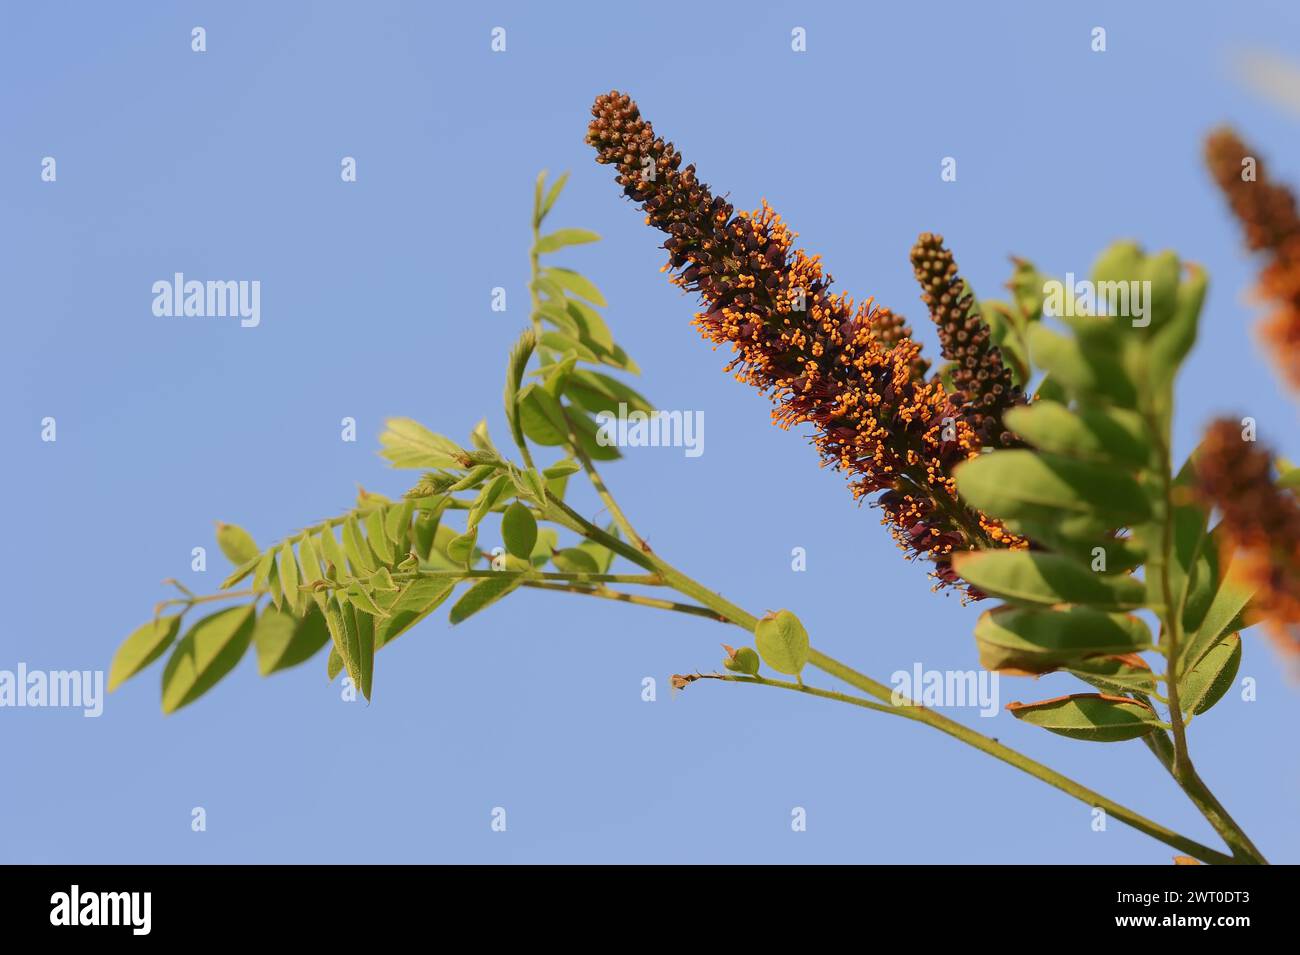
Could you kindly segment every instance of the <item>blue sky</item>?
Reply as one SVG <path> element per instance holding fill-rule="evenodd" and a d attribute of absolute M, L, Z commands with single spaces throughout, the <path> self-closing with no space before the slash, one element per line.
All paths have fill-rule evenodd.
<path fill-rule="evenodd" d="M 9 599 L 0 637 L 0 668 L 105 668 L 120 638 L 148 617 L 166 576 L 211 591 L 222 575 L 211 522 L 238 521 L 264 543 L 350 505 L 357 485 L 396 495 L 410 483 L 374 455 L 383 418 L 406 414 L 461 439 L 484 413 L 499 437 L 505 352 L 526 321 L 528 209 L 537 170 L 573 170 L 554 223 L 595 229 L 605 238 L 562 259 L 602 285 L 614 334 L 645 370 L 639 387 L 662 407 L 705 412 L 706 454 L 635 448 L 605 476 L 656 551 L 751 611 L 794 608 L 820 648 L 882 679 L 900 668 L 973 669 L 975 609 L 937 595 L 799 435 L 770 427 L 765 400 L 733 381 L 689 325 L 693 305 L 658 275 L 663 252 L 582 142 L 593 95 L 623 88 L 710 183 L 744 209 L 767 197 L 845 287 L 925 323 L 906 254 L 919 231 L 942 231 L 979 295 L 997 297 L 1014 253 L 1055 274 L 1083 274 L 1108 241 L 1131 237 L 1205 264 L 1213 278 L 1199 345 L 1180 380 L 1177 442 L 1183 454 L 1216 411 L 1254 415 L 1263 438 L 1296 458 L 1295 412 L 1250 331 L 1257 315 L 1245 299 L 1254 267 L 1200 163 L 1200 138 L 1215 122 L 1233 121 L 1286 179 L 1300 184 L 1297 121 L 1239 83 L 1233 56 L 1259 50 L 1300 60 L 1295 5 L 1257 2 L 1193 10 L 1176 4 L 700 4 L 661 16 L 636 5 L 374 3 L 8 4 L 0 14 L 0 235 L 8 360 L 0 386 Z M 157 667 L 111 696 L 99 720 L 68 710 L 1 710 L 0 860 L 13 862 L 688 861 L 1166 863 L 1172 851 L 1116 823 L 1094 833 L 1087 807 L 947 738 L 906 722 L 773 691 L 709 684 L 671 695 L 668 674 L 718 665 L 720 641 L 740 636 L 709 622 L 548 593 L 522 593 L 453 630 L 442 612 L 379 656 L 373 704 L 342 702 L 319 660 L 264 680 L 250 657 L 207 698 L 167 719 L 159 713 Z M 1274 861 L 1300 861 L 1300 770 L 1294 738 L 1300 698 L 1264 637 L 1250 633 L 1242 673 L 1258 680 L 1257 702 L 1230 696 L 1191 730 L 1200 773 Z M 1211 843 L 1213 835 L 1139 743 L 1090 746 L 1014 722 L 957 716 L 1169 826 Z M 262 281 L 262 325 L 154 317 L 150 285 L 174 274 Z M 1067 680 L 1001 681 L 1002 702 L 1066 693 Z M 210 571 L 190 573 L 189 553 L 208 545 Z M 958 182 L 940 182 L 941 157 L 958 158 Z M 358 182 L 340 181 L 341 157 L 357 158 Z M 341 417 L 358 421 L 358 442 L 339 441 Z M 492 287 L 507 288 L 508 312 L 489 310 Z M 492 27 L 507 28 L 507 52 L 489 51 Z M 1107 52 L 1089 51 L 1092 27 L 1107 28 Z M 39 440 L 43 417 L 58 419 L 58 442 Z M 40 181 L 43 156 L 57 158 L 58 182 Z M 207 53 L 190 51 L 192 27 L 207 29 Z M 790 51 L 792 27 L 807 29 L 807 53 Z M 490 831 L 494 806 L 507 808 L 508 832 Z M 659 679 L 657 702 L 641 701 L 643 677 Z M 807 832 L 791 832 L 792 807 L 807 809 Z M 207 810 L 207 832 L 190 831 L 191 808 Z M 794 546 L 808 551 L 807 572 L 791 572 Z"/>

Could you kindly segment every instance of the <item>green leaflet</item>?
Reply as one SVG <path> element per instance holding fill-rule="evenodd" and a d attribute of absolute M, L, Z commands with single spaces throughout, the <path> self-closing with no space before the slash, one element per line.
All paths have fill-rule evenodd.
<path fill-rule="evenodd" d="M 789 610 L 782 610 L 759 619 L 755 631 L 755 645 L 764 662 L 778 672 L 798 676 L 807 662 L 810 652 L 809 638 L 806 630 L 798 618 Z"/>
<path fill-rule="evenodd" d="M 1157 681 L 1149 665 L 1137 654 L 1124 654 L 1091 657 L 1063 668 L 1068 672 L 1105 693 L 1122 695 L 1132 693 L 1151 695 L 1157 691 Z"/>
<path fill-rule="evenodd" d="M 355 655 L 350 643 L 350 639 L 343 609 L 346 605 L 346 600 L 341 601 L 336 594 L 328 601 L 324 612 L 333 647 L 333 653 L 337 655 L 355 686 L 358 681 L 359 672 Z"/>
<path fill-rule="evenodd" d="M 472 615 L 482 610 L 506 596 L 521 585 L 523 579 L 515 576 L 503 577 L 482 578 L 472 586 L 459 598 L 450 611 L 449 618 L 452 625 L 459 624 Z"/>
<path fill-rule="evenodd" d="M 1125 611 L 1137 609 L 1144 604 L 1145 588 L 1141 582 L 1129 576 L 1105 576 L 1093 573 L 1088 568 L 1060 555 L 1022 550 L 964 552 L 953 559 L 956 572 L 985 592 L 1018 603 L 1053 605 L 1060 603 L 1079 604 L 1106 611 Z"/>
<path fill-rule="evenodd" d="M 257 654 L 259 671 L 263 676 L 301 664 L 316 654 L 330 639 L 324 615 L 312 605 L 301 618 L 272 607 L 265 608 L 257 621 L 253 634 L 253 641 Z"/>
<path fill-rule="evenodd" d="M 327 563 L 333 566 L 336 577 L 347 573 L 347 561 L 344 553 L 331 527 L 324 527 L 317 538 L 321 546 L 321 553 Z"/>
<path fill-rule="evenodd" d="M 391 418 L 386 421 L 386 430 L 380 434 L 381 455 L 397 468 L 435 469 L 456 467 L 463 452 L 457 445 L 441 435 L 435 434 L 418 422 L 408 418 Z"/>
<path fill-rule="evenodd" d="M 529 384 L 520 392 L 518 404 L 520 425 L 525 435 L 537 444 L 545 446 L 557 446 L 566 442 L 565 422 L 558 401 L 543 388 L 535 384 Z"/>
<path fill-rule="evenodd" d="M 359 610 L 376 617 L 387 617 L 388 613 L 377 604 L 375 598 L 364 588 L 358 583 L 353 583 L 346 591 L 348 605 L 355 605 Z"/>
<path fill-rule="evenodd" d="M 1184 713 L 1199 714 L 1206 712 L 1218 702 L 1232 686 L 1240 665 L 1242 654 L 1242 642 L 1238 633 L 1229 633 L 1206 651 L 1192 668 L 1181 675 L 1179 681 L 1179 704 Z"/>
<path fill-rule="evenodd" d="M 111 693 L 119 685 L 145 668 L 164 653 L 177 636 L 182 617 L 180 613 L 156 618 L 137 628 L 122 643 L 117 650 L 111 663 L 108 679 L 108 689 Z"/>
<path fill-rule="evenodd" d="M 1231 564 L 1224 572 L 1224 577 L 1195 634 L 1185 634 L 1179 652 L 1180 670 L 1186 670 L 1188 661 L 1197 660 L 1225 633 L 1241 625 L 1240 619 L 1256 589 L 1253 585 L 1232 574 Z"/>
<path fill-rule="evenodd" d="M 475 528 L 485 516 L 511 496 L 512 483 L 508 474 L 500 474 L 484 487 L 470 509 L 467 519 L 469 529 Z"/>
<path fill-rule="evenodd" d="M 537 191 L 537 198 L 535 205 L 534 227 L 538 227 L 549 212 L 563 189 L 569 177 L 569 172 L 562 173 L 552 184 L 543 201 L 541 197 L 541 189 L 547 173 L 543 172 L 538 178 Z"/>
<path fill-rule="evenodd" d="M 1034 364 L 1047 372 L 1057 384 L 1076 394 L 1099 397 L 1106 402 L 1128 408 L 1135 408 L 1137 400 L 1137 386 L 1123 365 L 1101 344 L 1080 342 L 1061 335 L 1039 323 L 1028 326 L 1026 334 Z"/>
<path fill-rule="evenodd" d="M 594 414 L 604 411 L 618 412 L 620 404 L 626 404 L 628 411 L 639 411 L 650 415 L 654 409 L 650 402 L 632 388 L 607 375 L 587 369 L 574 369 L 563 383 L 562 392 L 584 410 Z"/>
<path fill-rule="evenodd" d="M 553 267 L 543 270 L 542 276 L 554 282 L 563 289 L 576 295 L 600 307 L 606 307 L 608 303 L 595 284 L 584 276 L 572 270 Z"/>
<path fill-rule="evenodd" d="M 367 576 L 375 571 L 377 567 L 370 549 L 362 533 L 356 514 L 348 514 L 343 526 L 343 545 L 353 577 Z"/>
<path fill-rule="evenodd" d="M 343 662 L 348 665 L 348 673 L 355 687 L 360 688 L 362 681 L 362 658 L 361 637 L 358 625 L 358 616 L 365 616 L 364 611 L 358 611 L 349 599 L 342 599 L 339 606 L 347 652 Z"/>
<path fill-rule="evenodd" d="M 1105 613 L 1085 607 L 1077 607 L 1061 610 L 1047 610 L 1002 606 L 982 614 L 976 624 L 975 633 L 981 664 L 987 669 L 1039 674 L 1049 672 L 1067 664 L 1077 663 L 1090 656 L 1127 654 L 1151 648 L 1151 635 L 1145 623 L 1136 616 Z"/>
<path fill-rule="evenodd" d="M 241 527 L 232 524 L 216 522 L 216 535 L 218 544 L 223 553 L 236 567 L 240 567 L 257 558 L 260 552 L 252 536 Z"/>
<path fill-rule="evenodd" d="M 518 447 L 523 448 L 526 440 L 521 425 L 517 401 L 524 372 L 535 346 L 535 336 L 530 328 L 522 334 L 510 352 L 504 395 L 505 410 L 514 441 Z"/>
<path fill-rule="evenodd" d="M 295 615 L 300 614 L 304 596 L 299 590 L 299 575 L 297 563 L 291 544 L 286 542 L 279 548 L 279 577 L 282 584 L 284 600 Z"/>
<path fill-rule="evenodd" d="M 359 687 L 366 700 L 370 701 L 373 682 L 374 664 L 376 645 L 374 616 L 357 608 L 354 618 L 357 634 L 358 669 L 360 678 Z"/>
<path fill-rule="evenodd" d="M 505 547 L 508 553 L 526 560 L 530 558 L 534 547 L 537 541 L 538 531 L 537 523 L 528 507 L 516 500 L 506 510 L 502 519 L 502 534 Z"/>
<path fill-rule="evenodd" d="M 337 678 L 338 674 L 343 670 L 344 665 L 342 660 L 335 648 L 331 646 L 328 654 L 327 665 L 327 677 L 330 682 Z"/>
<path fill-rule="evenodd" d="M 365 532 L 367 540 L 373 553 L 382 565 L 392 565 L 395 561 L 395 554 L 385 526 L 385 515 L 382 509 L 374 509 L 365 514 Z"/>
<path fill-rule="evenodd" d="M 547 254 L 569 246 L 594 242 L 600 239 L 599 235 L 588 230 L 573 228 L 567 228 L 558 230 L 540 238 L 534 246 L 534 252 L 538 254 Z"/>
<path fill-rule="evenodd" d="M 236 666 L 249 646 L 253 634 L 255 606 L 251 604 L 229 608 L 199 620 L 175 646 L 165 666 L 162 678 L 162 710 L 169 714 L 199 698 Z"/>
<path fill-rule="evenodd" d="M 1103 463 L 1114 462 L 1130 467 L 1145 467 L 1150 463 L 1152 451 L 1148 441 L 1144 422 L 1137 413 L 1121 409 L 1084 408 L 1073 412 L 1057 401 L 1039 400 L 1030 405 L 1014 407 L 1006 411 L 1005 420 L 1008 427 L 1040 450 Z"/>
<path fill-rule="evenodd" d="M 562 573 L 579 574 L 596 574 L 602 572 L 596 559 L 592 554 L 576 547 L 556 551 L 552 556 L 552 562 Z"/>
<path fill-rule="evenodd" d="M 1151 708 L 1131 698 L 1101 694 L 1077 694 L 1028 704 L 1014 702 L 1006 707 L 1016 718 L 1058 734 L 1078 739 L 1102 742 L 1114 742 L 1134 739 L 1146 735 L 1159 726 L 1159 720 Z"/>
<path fill-rule="evenodd" d="M 477 537 L 477 528 L 470 528 L 467 532 L 453 537 L 446 543 L 446 557 L 455 565 L 459 567 L 471 566 L 478 553 L 476 549 Z"/>
<path fill-rule="evenodd" d="M 1022 518 L 1050 523 L 1054 517 L 1072 514 L 1103 519 L 1113 526 L 1126 526 L 1140 523 L 1151 515 L 1146 495 L 1133 477 L 1114 468 L 1053 454 L 1028 450 L 1004 450 L 978 456 L 957 466 L 955 474 L 960 495 L 971 504 L 997 518 L 1010 519 Z"/>
<path fill-rule="evenodd" d="M 381 621 L 376 630 L 376 649 L 386 646 L 403 633 L 415 626 L 445 601 L 455 588 L 457 581 L 430 577 L 413 579 L 389 609 L 389 617 Z"/>
<path fill-rule="evenodd" d="M 263 555 L 259 554 L 238 567 L 226 578 L 222 582 L 219 589 L 225 590 L 230 588 L 244 579 L 255 570 L 261 561 Z"/>

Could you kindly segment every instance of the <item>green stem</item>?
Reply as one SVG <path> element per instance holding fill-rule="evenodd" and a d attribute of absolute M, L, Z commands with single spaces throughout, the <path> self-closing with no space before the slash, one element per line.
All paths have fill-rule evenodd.
<path fill-rule="evenodd" d="M 1158 613 L 1163 628 L 1160 649 L 1166 660 L 1166 683 L 1169 719 L 1172 732 L 1172 754 L 1163 754 L 1157 743 L 1153 748 L 1177 783 L 1232 851 L 1235 861 L 1267 865 L 1266 859 L 1218 800 L 1196 771 L 1190 757 L 1179 690 L 1180 670 L 1179 666 L 1181 611 L 1186 592 L 1191 586 L 1190 575 L 1195 572 L 1195 559 L 1189 569 L 1183 592 L 1175 601 L 1169 571 L 1174 557 L 1174 505 L 1172 458 L 1169 448 L 1168 428 L 1162 424 L 1164 417 L 1149 408 L 1143 416 L 1157 453 L 1163 506 L 1159 566 L 1147 567 L 1158 574 L 1162 605 Z"/>
<path fill-rule="evenodd" d="M 892 690 L 813 648 L 809 660 L 811 665 L 890 705 L 891 712 L 930 726 L 1019 769 L 1090 805 L 1103 808 L 1112 817 L 1206 863 L 1232 863 L 1234 859 L 1164 827 L 1004 745 L 934 711 L 920 706 L 894 707 Z M 635 563 L 658 572 L 672 589 L 692 598 L 738 626 L 752 632 L 759 622 L 756 617 L 682 573 L 652 552 L 642 543 L 640 550 L 628 548 Z M 593 485 L 619 526 L 630 539 L 641 540 L 599 477 L 593 464 L 573 439 L 569 450 L 581 461 L 589 477 L 597 475 Z M 597 534 L 622 544 L 560 503 L 580 534 L 595 540 Z"/>
<path fill-rule="evenodd" d="M 701 617 L 718 622 L 729 623 L 730 621 L 705 607 L 671 601 L 600 587 L 584 587 L 573 585 L 557 584 L 541 581 L 525 580 L 523 586 L 537 589 L 571 593 L 612 600 Z"/>
<path fill-rule="evenodd" d="M 666 586 L 665 580 L 657 574 L 612 574 L 580 572 L 576 573 L 563 573 L 534 571 L 486 570 L 466 570 L 449 571 L 443 570 L 423 570 L 393 574 L 394 580 L 410 577 L 458 579 L 506 578 L 519 577 L 534 580 L 556 581 L 571 583 L 618 583 L 648 586 Z"/>

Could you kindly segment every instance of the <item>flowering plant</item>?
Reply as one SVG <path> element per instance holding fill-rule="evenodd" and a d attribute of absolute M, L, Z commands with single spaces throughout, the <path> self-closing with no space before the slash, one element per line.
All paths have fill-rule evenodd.
<path fill-rule="evenodd" d="M 554 252 L 598 238 L 582 229 L 541 230 L 568 178 L 537 180 L 532 216 L 531 323 L 509 355 L 503 401 L 514 452 L 504 452 L 481 421 L 463 445 L 406 418 L 391 419 L 381 437 L 382 455 L 395 467 L 424 472 L 400 501 L 361 491 L 355 507 L 265 548 L 235 524 L 218 524 L 218 544 L 236 567 L 214 595 L 182 591 L 123 643 L 112 662 L 111 689 L 164 655 L 162 708 L 169 713 L 207 693 L 254 646 L 263 675 L 301 663 L 326 650 L 328 678 L 344 677 L 369 699 L 378 652 L 450 600 L 453 625 L 524 588 L 557 591 L 717 620 L 751 634 L 754 646 L 726 646 L 721 671 L 674 675 L 677 689 L 704 679 L 782 689 L 900 717 L 932 727 L 1037 777 L 1178 850 L 1181 861 L 1261 863 L 1265 858 L 1197 774 L 1189 753 L 1188 728 L 1231 688 L 1242 654 L 1241 630 L 1262 618 L 1291 650 L 1300 613 L 1300 473 L 1239 438 L 1235 422 L 1217 422 L 1188 463 L 1170 457 L 1174 380 L 1196 337 L 1207 275 L 1170 252 L 1149 255 L 1134 243 L 1118 243 L 1099 256 L 1087 294 L 1068 296 L 1026 260 L 1015 260 L 1008 301 L 977 300 L 940 235 L 922 232 L 909 256 L 929 317 L 938 329 L 943 363 L 932 369 L 901 315 L 832 290 L 831 277 L 769 206 L 741 213 L 709 189 L 623 93 L 597 98 L 586 140 L 664 239 L 672 281 L 702 299 L 694 324 L 708 341 L 732 348 L 729 371 L 771 397 L 778 426 L 810 426 L 822 462 L 847 474 L 854 499 L 871 501 L 903 551 L 929 566 L 936 588 L 953 588 L 982 609 L 973 628 L 983 666 L 1006 674 L 1072 673 L 1085 691 L 1008 707 L 1017 719 L 1068 738 L 1101 742 L 1143 741 L 1219 834 L 1226 852 L 1182 836 L 816 650 L 797 614 L 785 609 L 759 618 L 697 581 L 651 549 L 606 486 L 597 466 L 620 455 L 601 435 L 601 417 L 619 407 L 651 415 L 652 404 L 617 375 L 638 370 L 605 323 L 598 286 L 575 271 L 548 264 Z M 1210 165 L 1247 227 L 1250 245 L 1271 254 L 1262 288 L 1281 308 L 1266 326 L 1293 380 L 1300 313 L 1300 220 L 1285 188 L 1234 175 L 1245 148 L 1225 132 L 1209 139 Z M 613 520 L 601 527 L 566 503 L 567 483 L 581 471 Z M 235 602 L 180 633 L 188 612 L 221 600 Z M 809 667 L 848 686 L 846 693 L 804 680 Z"/>

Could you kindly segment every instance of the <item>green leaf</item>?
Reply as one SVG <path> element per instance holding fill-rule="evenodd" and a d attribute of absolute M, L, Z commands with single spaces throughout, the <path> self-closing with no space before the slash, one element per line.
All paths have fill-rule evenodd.
<path fill-rule="evenodd" d="M 370 549 L 361 530 L 356 514 L 349 514 L 343 525 L 343 545 L 353 577 L 367 576 L 373 573 L 377 567 Z"/>
<path fill-rule="evenodd" d="M 615 343 L 612 334 L 601 315 L 592 307 L 581 301 L 571 299 L 566 302 L 566 310 L 579 331 L 579 338 L 601 356 L 600 361 L 621 367 L 628 360 Z"/>
<path fill-rule="evenodd" d="M 457 581 L 442 578 L 424 577 L 411 581 L 389 609 L 389 617 L 381 621 L 376 632 L 376 649 L 386 646 L 399 636 L 420 622 L 445 601 L 455 588 Z"/>
<path fill-rule="evenodd" d="M 620 404 L 626 404 L 628 412 L 639 411 L 646 414 L 652 414 L 654 409 L 650 402 L 636 391 L 618 380 L 599 372 L 580 368 L 573 371 L 563 386 L 563 393 L 585 410 L 595 414 L 605 411 L 618 412 Z"/>
<path fill-rule="evenodd" d="M 348 669 L 349 676 L 352 680 L 355 687 L 360 689 L 362 680 L 361 639 L 357 617 L 366 615 L 360 611 L 347 599 L 340 601 L 340 609 L 347 649 L 345 664 L 349 664 Z"/>
<path fill-rule="evenodd" d="M 386 430 L 379 436 L 382 447 L 381 454 L 396 468 L 447 468 L 456 467 L 463 452 L 459 446 L 442 436 L 434 433 L 418 422 L 408 418 L 391 418 L 386 421 Z"/>
<path fill-rule="evenodd" d="M 390 615 L 377 604 L 374 597 L 364 588 L 359 584 L 353 584 L 346 591 L 349 604 L 355 604 L 359 610 L 376 617 L 385 618 Z"/>
<path fill-rule="evenodd" d="M 1163 387 L 1173 380 L 1180 365 L 1190 351 L 1197 337 L 1200 314 L 1206 293 L 1208 278 L 1204 270 L 1197 266 L 1188 264 L 1189 279 L 1178 286 L 1172 317 L 1166 327 L 1158 328 L 1151 344 L 1151 365 L 1153 378 L 1157 386 Z"/>
<path fill-rule="evenodd" d="M 384 523 L 385 536 L 393 545 L 393 561 L 408 553 L 410 546 L 411 522 L 415 509 L 415 501 L 407 500 L 401 504 L 389 508 L 385 514 Z"/>
<path fill-rule="evenodd" d="M 1077 694 L 1028 704 L 1014 702 L 1006 707 L 1016 718 L 1067 737 L 1100 742 L 1114 742 L 1134 739 L 1148 734 L 1159 725 L 1158 717 L 1149 706 L 1127 697 L 1098 694 Z"/>
<path fill-rule="evenodd" d="M 484 487 L 469 510 L 467 519 L 469 528 L 475 528 L 484 517 L 505 500 L 511 496 L 512 483 L 508 474 L 500 474 Z"/>
<path fill-rule="evenodd" d="M 1239 634 L 1231 632 L 1204 653 L 1192 669 L 1182 674 L 1179 680 L 1179 705 L 1185 713 L 1198 714 L 1206 712 L 1218 702 L 1232 686 L 1240 665 L 1242 654 L 1242 644 Z"/>
<path fill-rule="evenodd" d="M 581 413 L 571 413 L 570 417 L 573 423 L 573 428 L 578 440 L 578 445 L 591 459 L 599 461 L 608 461 L 620 458 L 621 454 L 617 446 L 613 443 L 602 443 L 600 429 L 597 425 L 588 415 Z"/>
<path fill-rule="evenodd" d="M 538 254 L 547 254 L 568 246 L 583 244 L 598 241 L 601 236 L 588 230 L 572 228 L 558 230 L 540 238 L 534 246 L 534 251 Z"/>
<path fill-rule="evenodd" d="M 365 514 L 365 535 L 371 550 L 382 565 L 391 565 L 395 560 L 395 555 L 387 535 L 384 519 L 384 512 L 380 509 L 374 509 Z"/>
<path fill-rule="evenodd" d="M 279 548 L 279 576 L 282 583 L 284 598 L 292 612 L 296 615 L 302 612 L 303 595 L 299 590 L 299 577 L 298 568 L 293 549 L 291 544 L 286 542 Z"/>
<path fill-rule="evenodd" d="M 1097 397 L 1126 408 L 1136 407 L 1137 388 L 1130 376 L 1113 352 L 1100 343 L 1084 343 L 1063 336 L 1036 322 L 1029 326 L 1026 333 L 1033 364 L 1050 374 L 1058 385 L 1079 396 Z"/>
<path fill-rule="evenodd" d="M 502 535 L 507 552 L 522 559 L 528 560 L 536 543 L 538 530 L 536 521 L 528 507 L 516 500 L 506 510 L 502 519 Z"/>
<path fill-rule="evenodd" d="M 809 638 L 805 628 L 796 616 L 787 609 L 764 616 L 758 623 L 755 630 L 755 639 L 757 650 L 769 667 L 778 672 L 797 676 L 807 662 L 810 652 Z"/>
<path fill-rule="evenodd" d="M 575 461 L 571 459 L 563 459 L 546 468 L 542 472 L 542 476 L 549 480 L 575 473 L 581 469 L 581 466 Z"/>
<path fill-rule="evenodd" d="M 982 614 L 974 629 L 981 665 L 987 669 L 1035 674 L 1045 673 L 1094 655 L 1132 653 L 1151 648 L 1151 635 L 1145 623 L 1136 616 L 1104 613 L 1082 606 L 1057 611 L 1002 606 Z"/>
<path fill-rule="evenodd" d="M 358 652 L 359 688 L 367 701 L 371 700 L 376 645 L 375 628 L 375 619 L 371 614 L 358 609 L 355 614 L 355 623 L 358 634 Z"/>
<path fill-rule="evenodd" d="M 524 331 L 510 352 L 504 396 L 505 408 L 514 441 L 518 447 L 523 448 L 525 443 L 525 436 L 520 424 L 520 418 L 517 400 L 524 372 L 535 346 L 534 332 L 530 329 Z"/>
<path fill-rule="evenodd" d="M 331 646 L 328 656 L 327 663 L 327 676 L 329 681 L 332 682 L 344 668 L 343 660 L 339 655 L 335 648 Z"/>
<path fill-rule="evenodd" d="M 1021 550 L 989 550 L 957 554 L 954 559 L 954 568 L 959 575 L 985 592 L 1018 603 L 1053 605 L 1060 603 L 1080 604 L 1104 611 L 1127 611 L 1143 607 L 1146 590 L 1142 582 L 1127 576 L 1102 576 L 1064 556 Z"/>
<path fill-rule="evenodd" d="M 225 556 L 237 567 L 241 567 L 259 556 L 260 551 L 251 535 L 238 525 L 216 522 L 216 535 L 219 546 Z"/>
<path fill-rule="evenodd" d="M 558 542 L 558 532 L 552 527 L 541 527 L 538 531 L 538 537 L 529 559 L 533 566 L 539 568 L 544 567 L 550 560 L 557 548 Z"/>
<path fill-rule="evenodd" d="M 269 581 L 275 567 L 275 550 L 271 549 L 260 556 L 256 566 L 252 586 L 255 591 L 266 592 L 269 588 Z"/>
<path fill-rule="evenodd" d="M 592 555 L 578 548 L 567 548 L 555 552 L 552 556 L 552 562 L 562 573 L 577 574 L 596 574 L 601 572 L 598 563 Z"/>
<path fill-rule="evenodd" d="M 1186 635 L 1179 650 L 1180 668 L 1186 671 L 1188 661 L 1198 660 L 1224 635 L 1240 623 L 1240 618 L 1258 587 L 1242 575 L 1233 573 L 1233 567 L 1229 565 L 1219 586 L 1194 635 Z"/>
<path fill-rule="evenodd" d="M 1092 657 L 1069 666 L 1065 670 L 1105 693 L 1118 694 L 1140 693 L 1150 695 L 1157 691 L 1157 682 L 1151 669 L 1139 655 L 1131 653 L 1119 655 L 1108 655 Z"/>
<path fill-rule="evenodd" d="M 535 219 L 535 226 L 539 226 L 551 209 L 564 187 L 569 177 L 567 170 L 553 182 L 546 196 L 545 200 L 541 202 L 540 207 Z M 545 172 L 539 182 L 538 193 L 540 197 L 540 184 L 544 180 Z"/>
<path fill-rule="evenodd" d="M 253 630 L 253 641 L 257 654 L 259 671 L 263 676 L 301 664 L 316 654 L 330 639 L 324 615 L 313 605 L 301 619 L 271 606 L 264 609 Z"/>
<path fill-rule="evenodd" d="M 1134 525 L 1150 517 L 1150 505 L 1141 487 L 1133 477 L 1117 469 L 1048 453 L 1018 448 L 984 454 L 959 464 L 954 473 L 960 494 L 971 505 L 997 518 L 1038 520 L 1045 523 L 1072 514 L 1101 518 L 1113 526 Z"/>
<path fill-rule="evenodd" d="M 119 685 L 145 668 L 162 655 L 173 642 L 179 629 L 183 614 L 173 614 L 156 618 L 139 627 L 130 634 L 118 648 L 111 662 L 108 680 L 108 689 L 111 693 Z"/>
<path fill-rule="evenodd" d="M 1005 420 L 1009 428 L 1040 450 L 1098 462 L 1114 462 L 1135 467 L 1144 467 L 1150 462 L 1151 453 L 1143 420 L 1137 413 L 1121 409 L 1084 408 L 1075 413 L 1056 401 L 1039 400 L 1030 405 L 1015 407 L 1006 411 Z"/>
<path fill-rule="evenodd" d="M 221 583 L 219 589 L 225 590 L 230 588 L 244 579 L 256 569 L 262 558 L 262 554 L 258 554 L 238 567 L 226 578 Z"/>
<path fill-rule="evenodd" d="M 467 590 L 452 607 L 449 616 L 451 624 L 459 624 L 469 617 L 506 596 L 521 585 L 522 578 L 513 575 L 481 579 Z"/>
<path fill-rule="evenodd" d="M 446 546 L 446 554 L 449 560 L 461 566 L 467 566 L 476 554 L 477 528 L 471 528 L 467 532 L 458 535 L 449 540 Z"/>
<path fill-rule="evenodd" d="M 324 579 L 323 566 L 312 535 L 305 535 L 298 541 L 298 550 L 302 573 L 302 582 L 308 584 Z"/>
<path fill-rule="evenodd" d="M 355 655 L 351 645 L 347 625 L 345 621 L 343 609 L 346 605 L 346 599 L 340 600 L 338 595 L 333 595 L 327 603 L 324 611 L 327 625 L 332 640 L 333 650 L 356 686 L 358 673 Z M 337 671 L 331 676 L 331 680 L 337 675 Z"/>
<path fill-rule="evenodd" d="M 520 392 L 518 405 L 521 428 L 528 438 L 540 445 L 547 446 L 561 445 L 567 440 L 567 436 L 559 403 L 545 389 L 531 383 Z"/>
<path fill-rule="evenodd" d="M 343 575 L 347 573 L 347 562 L 344 552 L 340 546 L 332 528 L 327 527 L 322 530 L 317 538 L 321 546 L 321 552 L 326 562 L 333 565 L 336 575 Z"/>
<path fill-rule="evenodd" d="M 162 708 L 164 713 L 171 713 L 199 698 L 236 666 L 249 646 L 255 623 L 255 605 L 251 604 L 229 608 L 199 620 L 176 645 L 166 664 L 162 678 Z"/>
<path fill-rule="evenodd" d="M 543 271 L 543 275 L 564 289 L 596 305 L 603 307 L 607 306 L 607 302 L 595 284 L 582 275 L 572 270 L 552 267 Z"/>

